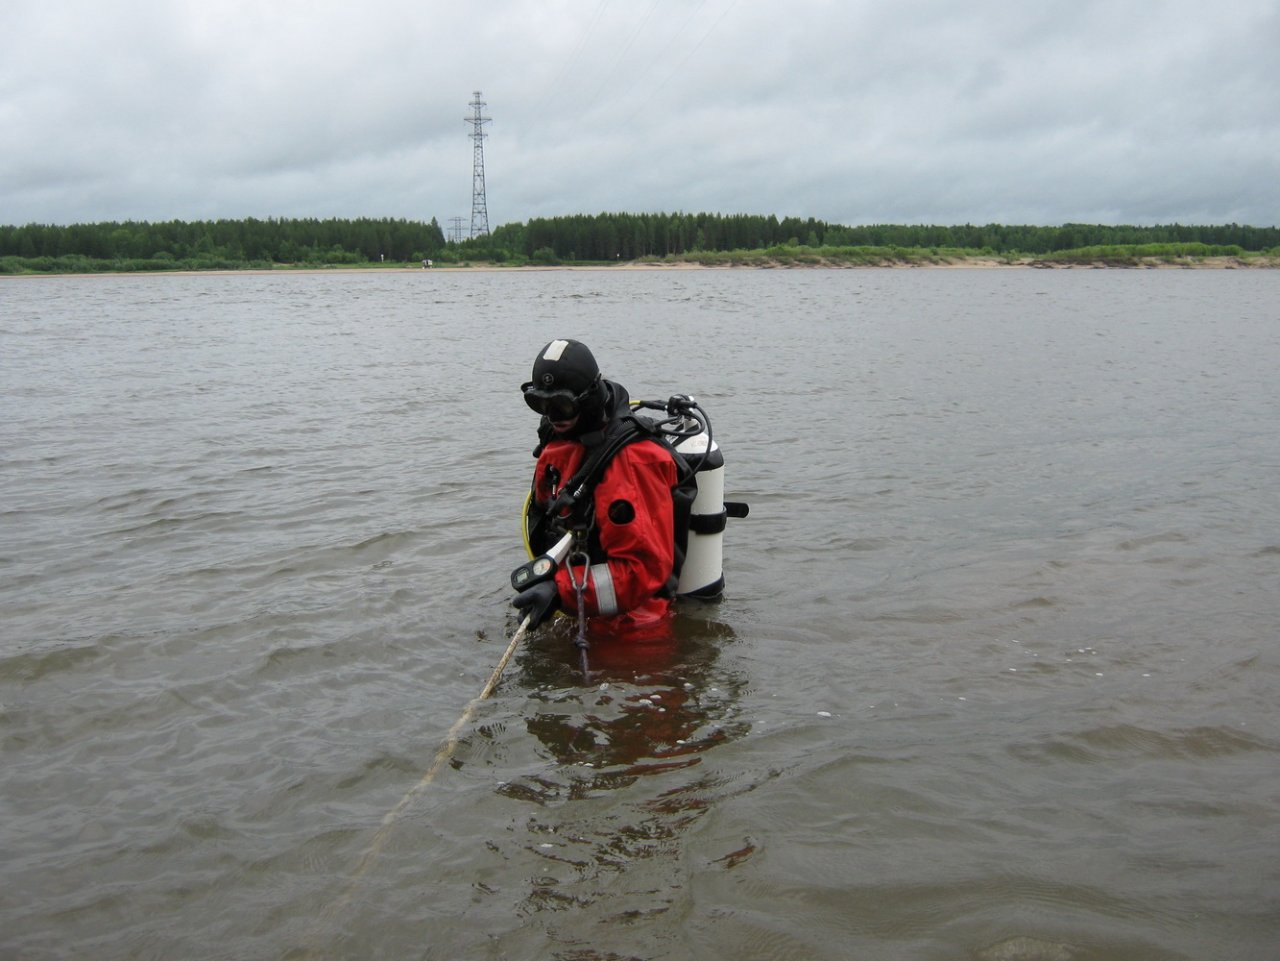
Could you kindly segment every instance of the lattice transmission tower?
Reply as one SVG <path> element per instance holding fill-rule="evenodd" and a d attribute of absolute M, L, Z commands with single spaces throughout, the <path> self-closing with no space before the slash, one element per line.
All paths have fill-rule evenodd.
<path fill-rule="evenodd" d="M 487 104 L 481 99 L 481 91 L 475 91 L 473 100 L 469 104 L 473 109 L 473 115 L 463 120 L 473 126 L 470 136 L 473 141 L 473 190 L 470 234 L 471 238 L 488 235 L 489 231 L 485 183 L 483 149 L 483 140 L 486 135 L 482 129 L 484 124 L 490 122 L 491 118 L 483 116 L 482 110 Z"/>

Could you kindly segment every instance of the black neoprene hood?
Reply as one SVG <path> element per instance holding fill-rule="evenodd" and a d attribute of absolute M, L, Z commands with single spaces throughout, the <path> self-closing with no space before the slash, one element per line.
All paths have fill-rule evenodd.
<path fill-rule="evenodd" d="M 534 387 L 544 390 L 564 389 L 576 394 L 582 393 L 596 381 L 600 372 L 594 357 L 587 345 L 575 340 L 560 339 L 552 341 L 542 348 L 534 362 L 531 381 Z"/>

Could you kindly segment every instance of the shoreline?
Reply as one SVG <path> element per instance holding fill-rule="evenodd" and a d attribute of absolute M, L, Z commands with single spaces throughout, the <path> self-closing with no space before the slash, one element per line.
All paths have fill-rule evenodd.
<path fill-rule="evenodd" d="M 507 266 L 490 263 L 462 265 L 434 265 L 429 268 L 409 264 L 357 266 L 319 266 L 309 267 L 280 265 L 270 268 L 187 270 L 61 272 L 37 272 L 17 274 L 0 274 L 0 280 L 45 277 L 146 276 L 198 276 L 205 275 L 260 276 L 283 274 L 332 274 L 401 273 L 406 274 L 524 272 L 764 270 L 957 270 L 968 269 L 991 270 L 1229 270 L 1280 269 L 1280 258 L 1263 256 L 1244 258 L 1225 256 L 1170 261 L 1159 258 L 1139 258 L 1136 263 L 1084 262 L 1053 262 L 1029 256 L 1012 261 L 1000 258 L 966 258 L 943 262 L 892 262 L 869 264 L 822 260 L 800 263 L 779 260 L 754 263 L 707 264 L 694 262 L 632 262 L 616 264 L 575 264 Z"/>

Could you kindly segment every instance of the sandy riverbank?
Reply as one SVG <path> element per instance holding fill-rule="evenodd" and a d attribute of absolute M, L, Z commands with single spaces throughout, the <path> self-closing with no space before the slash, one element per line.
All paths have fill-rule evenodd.
<path fill-rule="evenodd" d="M 466 265 L 434 265 L 429 268 L 408 265 L 356 267 L 277 267 L 270 271 L 260 270 L 214 271 L 229 274 L 294 273 L 315 274 L 405 273 L 416 274 L 484 272 L 564 272 L 755 270 L 836 270 L 991 269 L 995 270 L 1026 269 L 1156 269 L 1167 270 L 1190 269 L 1241 269 L 1280 268 L 1280 257 L 1247 258 L 1219 257 L 1167 261 L 1155 258 L 1146 258 L 1132 264 L 1097 262 L 1072 263 L 1048 261 L 1027 257 L 1014 260 L 991 258 L 966 258 L 943 262 L 889 262 L 874 264 L 849 263 L 819 259 L 813 262 L 773 261 L 742 263 L 706 264 L 686 261 L 666 262 L 631 262 L 618 264 L 546 265 L 507 266 L 485 263 Z M 169 273 L 193 275 L 210 271 L 174 271 Z"/>
<path fill-rule="evenodd" d="M 1181 259 L 1141 258 L 1131 263 L 1048 261 L 1032 257 L 1012 259 L 992 258 L 961 258 L 937 262 L 917 262 L 889 261 L 871 264 L 814 258 L 803 262 L 788 260 L 763 260 L 746 263 L 701 263 L 685 261 L 653 261 L 607 264 L 507 266 L 487 263 L 463 265 L 437 265 L 427 268 L 416 265 L 389 265 L 313 267 L 279 265 L 269 269 L 138 271 L 109 271 L 86 273 L 56 273 L 0 274 L 0 279 L 27 277 L 83 277 L 87 276 L 162 275 L 191 276 L 206 274 L 241 275 L 286 274 L 333 274 L 396 273 L 413 274 L 487 272 L 764 270 L 841 270 L 986 269 L 1003 270 L 1034 269 L 1073 270 L 1096 269 L 1148 269 L 1171 270 L 1202 269 L 1280 269 L 1280 256 L 1257 256 L 1247 258 L 1229 257 L 1185 258 Z"/>

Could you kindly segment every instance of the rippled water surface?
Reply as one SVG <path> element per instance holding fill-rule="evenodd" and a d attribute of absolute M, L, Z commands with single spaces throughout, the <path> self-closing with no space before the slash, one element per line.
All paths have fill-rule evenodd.
<path fill-rule="evenodd" d="M 626 271 L 17 278 L 0 282 L 0 956 L 9 959 L 884 959 L 1040 961 L 1274 960 L 1280 943 L 1280 377 L 1280 274 L 1264 271 Z M 708 410 L 726 458 L 728 495 L 753 507 L 726 535 L 726 600 L 681 609 L 673 643 L 637 649 L 595 644 L 590 685 L 578 676 L 567 624 L 520 646 L 494 696 L 465 714 L 507 646 L 508 571 L 522 560 L 517 519 L 532 463 L 533 419 L 516 394 L 538 347 L 554 336 L 580 336 L 636 397 L 693 392 Z M 426 772 L 459 720 L 457 747 L 435 776 Z"/>

